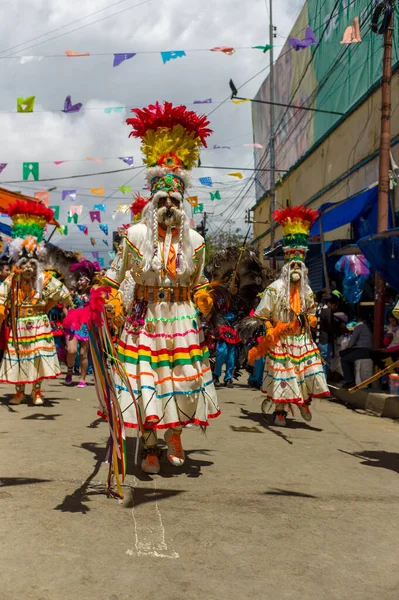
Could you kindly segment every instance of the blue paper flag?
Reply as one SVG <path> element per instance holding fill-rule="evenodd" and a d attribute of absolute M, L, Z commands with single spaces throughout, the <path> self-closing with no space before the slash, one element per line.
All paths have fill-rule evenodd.
<path fill-rule="evenodd" d="M 205 104 L 212 103 L 212 99 L 210 98 L 203 100 L 194 100 L 194 104 Z"/>
<path fill-rule="evenodd" d="M 136 55 L 136 53 L 128 53 L 124 54 L 114 54 L 113 68 L 114 67 L 121 65 L 120 64 L 126 60 L 130 59 Z"/>
<path fill-rule="evenodd" d="M 102 212 L 105 212 L 106 208 L 106 204 L 95 204 L 93 208 L 93 210 L 98 210 Z"/>
<path fill-rule="evenodd" d="M 88 233 L 88 229 L 87 225 L 76 224 L 80 231 L 81 231 L 87 235 Z"/>
<path fill-rule="evenodd" d="M 212 179 L 211 177 L 201 177 L 203 178 L 199 178 L 199 182 L 203 185 L 205 186 L 212 187 L 213 184 Z"/>
<path fill-rule="evenodd" d="M 101 267 L 103 268 L 105 266 L 104 259 L 103 257 L 99 257 L 98 260 L 98 262 L 100 266 Z"/>
<path fill-rule="evenodd" d="M 109 246 L 109 244 L 107 240 L 102 240 L 105 245 L 108 246 Z"/>
<path fill-rule="evenodd" d="M 102 231 L 103 231 L 105 235 L 108 235 L 108 225 L 104 224 L 100 224 L 99 226 Z"/>
<path fill-rule="evenodd" d="M 160 52 L 164 64 L 171 60 L 181 57 L 187 56 L 186 55 L 185 51 L 179 50 L 175 51 Z"/>

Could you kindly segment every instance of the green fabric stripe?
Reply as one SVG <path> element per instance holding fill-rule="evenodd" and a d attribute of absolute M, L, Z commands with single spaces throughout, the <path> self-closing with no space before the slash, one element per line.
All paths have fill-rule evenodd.
<path fill-rule="evenodd" d="M 204 351 L 201 355 L 197 355 L 190 357 L 186 359 L 168 360 L 168 359 L 160 361 L 152 361 L 150 356 L 140 356 L 136 358 L 124 355 L 122 352 L 118 351 L 118 356 L 120 360 L 126 363 L 136 365 L 142 362 L 146 362 L 150 364 L 153 369 L 156 370 L 163 367 L 167 367 L 172 369 L 180 365 L 188 365 L 199 362 L 200 363 L 205 359 L 209 358 L 209 351 Z"/>

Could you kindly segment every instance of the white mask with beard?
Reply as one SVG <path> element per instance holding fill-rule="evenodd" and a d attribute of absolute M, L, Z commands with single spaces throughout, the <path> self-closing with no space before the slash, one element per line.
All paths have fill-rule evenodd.
<path fill-rule="evenodd" d="M 180 199 L 166 195 L 158 199 L 158 206 L 157 213 L 158 223 L 166 225 L 168 227 L 180 226 L 183 216 L 183 211 Z"/>
<path fill-rule="evenodd" d="M 301 263 L 299 262 L 291 262 L 290 267 L 290 278 L 291 282 L 295 284 L 299 282 L 301 280 L 302 274 L 302 270 Z"/>

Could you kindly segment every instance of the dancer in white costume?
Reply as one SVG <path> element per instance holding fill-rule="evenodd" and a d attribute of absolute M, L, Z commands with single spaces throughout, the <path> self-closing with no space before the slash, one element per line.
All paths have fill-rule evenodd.
<path fill-rule="evenodd" d="M 133 135 L 142 138 L 142 148 L 148 168 L 147 178 L 151 186 L 151 200 L 144 209 L 141 222 L 131 227 L 127 232 L 121 257 L 117 257 L 107 273 L 106 283 L 120 290 L 127 317 L 118 348 L 119 359 L 123 362 L 136 396 L 145 430 L 142 469 L 148 473 L 158 473 L 160 469 L 157 430 L 166 430 L 165 437 L 169 461 L 176 466 L 183 466 L 185 457 L 181 441 L 182 428 L 190 424 L 207 427 L 210 419 L 220 415 L 209 362 L 209 356 L 201 326 L 200 312 L 206 314 L 211 311 L 213 304 L 203 272 L 205 257 L 204 239 L 190 227 L 183 205 L 183 195 L 188 182 L 186 173 L 198 162 L 198 150 L 209 134 L 205 117 L 199 117 L 191 111 L 166 103 L 135 111 L 136 117 L 126 121 L 133 126 Z M 119 398 L 125 426 L 137 428 L 137 416 L 131 395 L 125 386 L 119 381 Z"/>

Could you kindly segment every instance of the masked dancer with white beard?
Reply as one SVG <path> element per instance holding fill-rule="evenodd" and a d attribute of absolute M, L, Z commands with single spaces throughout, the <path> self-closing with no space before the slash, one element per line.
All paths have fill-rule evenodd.
<path fill-rule="evenodd" d="M 266 355 L 266 361 L 262 391 L 274 405 L 274 425 L 285 426 L 287 413 L 286 408 L 297 405 L 303 418 L 309 422 L 312 417 L 309 406 L 313 398 L 330 396 L 319 351 L 311 336 L 310 328 L 316 327 L 317 319 L 315 315 L 316 305 L 314 295 L 309 285 L 305 263 L 310 228 L 318 213 L 302 206 L 298 206 L 274 212 L 274 219 L 283 227 L 285 264 L 278 279 L 266 288 L 260 303 L 255 312 L 254 317 L 263 321 L 266 333 L 257 346 L 249 352 L 249 361 L 253 363 L 257 358 Z"/>
<path fill-rule="evenodd" d="M 182 429 L 188 425 L 208 426 L 210 420 L 220 414 L 209 363 L 209 354 L 202 331 L 200 313 L 206 315 L 211 311 L 213 303 L 203 271 L 205 258 L 204 238 L 190 227 L 184 208 L 184 193 L 189 184 L 190 171 L 198 162 L 199 150 L 211 132 L 207 127 L 208 121 L 182 106 L 173 107 L 170 103 L 158 104 L 142 110 L 134 109 L 135 117 L 126 121 L 133 129 L 131 135 L 141 138 L 144 162 L 147 166 L 147 179 L 151 188 L 150 202 L 144 208 L 141 221 L 129 228 L 126 234 L 122 256 L 117 258 L 107 274 L 105 283 L 120 290 L 127 317 L 118 348 L 118 358 L 124 365 L 136 397 L 144 430 L 143 441 L 144 449 L 141 467 L 144 472 L 154 474 L 160 471 L 160 454 L 157 444 L 157 431 L 165 431 L 168 462 L 178 467 L 184 466 L 185 456 L 181 439 Z M 138 420 L 132 397 L 127 388 L 120 381 L 119 400 L 125 426 L 136 428 Z"/>
<path fill-rule="evenodd" d="M 47 255 L 47 250 L 43 242 L 44 230 L 47 223 L 58 226 L 52 210 L 40 203 L 25 197 L 17 197 L 15 201 L 8 204 L 7 211 L 13 222 L 12 231 L 13 239 L 9 246 L 10 257 L 15 263 L 11 273 L 0 286 L 0 323 L 5 319 L 9 326 L 7 345 L 0 368 L 0 382 L 14 384 L 17 390 L 9 404 L 19 405 L 25 399 L 25 385 L 32 384 L 31 397 L 34 405 L 42 405 L 44 401 L 42 390 L 42 380 L 55 378 L 61 375 L 60 367 L 51 326 L 48 317 L 48 312 L 59 303 L 67 307 L 72 305 L 69 290 L 54 276 L 43 268 Z"/>

